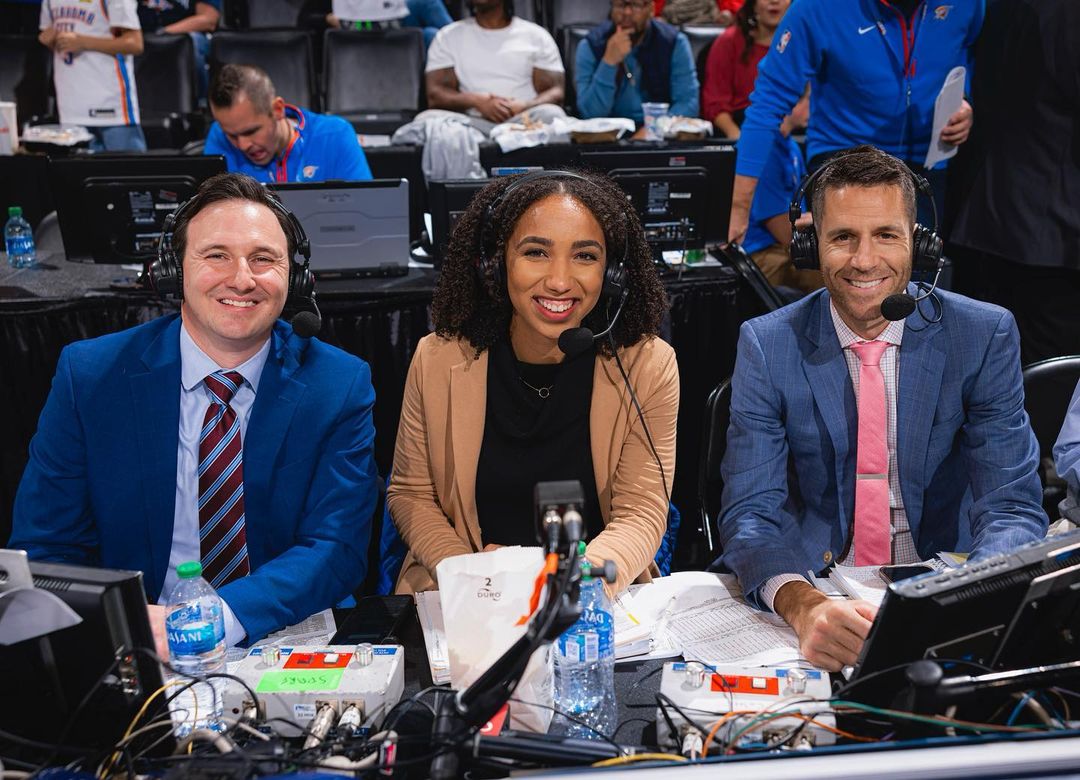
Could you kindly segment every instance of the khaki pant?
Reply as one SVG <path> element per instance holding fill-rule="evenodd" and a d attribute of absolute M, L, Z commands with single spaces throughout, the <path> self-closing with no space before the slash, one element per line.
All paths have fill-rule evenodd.
<path fill-rule="evenodd" d="M 757 265 L 771 285 L 775 287 L 784 286 L 797 289 L 807 293 L 811 292 L 824 286 L 822 275 L 819 270 L 797 270 L 791 262 L 788 249 L 780 244 L 774 244 L 767 248 L 751 254 L 751 258 Z"/>

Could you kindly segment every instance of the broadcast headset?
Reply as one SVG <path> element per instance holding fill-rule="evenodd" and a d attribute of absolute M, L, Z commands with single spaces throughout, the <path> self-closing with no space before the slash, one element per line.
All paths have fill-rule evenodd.
<path fill-rule="evenodd" d="M 316 303 L 314 275 L 310 268 L 311 249 L 309 240 L 300 222 L 280 201 L 273 192 L 267 190 L 269 208 L 284 220 L 283 226 L 288 243 L 296 248 L 296 254 L 290 257 L 288 287 L 286 305 L 304 309 L 292 318 L 291 323 L 298 334 L 304 337 L 314 336 L 321 327 L 321 314 Z M 159 240 L 157 258 L 149 264 L 148 273 L 153 288 L 162 295 L 171 295 L 183 300 L 183 277 L 182 258 L 177 256 L 173 243 L 175 224 L 192 206 L 196 198 L 192 197 L 166 216 Z M 312 308 L 314 312 L 306 310 Z"/>
<path fill-rule="evenodd" d="M 935 275 L 929 289 L 916 298 L 905 292 L 889 296 L 882 302 L 882 314 L 886 319 L 894 321 L 903 319 L 915 311 L 917 304 L 934 293 L 943 265 L 943 243 L 938 234 L 938 221 L 936 204 L 931 186 L 925 177 L 917 174 L 905 164 L 901 163 L 913 182 L 916 190 L 929 198 L 933 212 L 934 226 L 931 230 L 917 223 L 913 227 L 912 272 Z M 793 264 L 798 270 L 820 270 L 820 261 L 817 234 L 813 226 L 797 227 L 796 222 L 802 215 L 802 202 L 805 196 L 812 196 L 814 187 L 821 175 L 842 157 L 833 157 L 802 181 L 789 206 L 789 219 L 792 229 L 790 251 Z"/>

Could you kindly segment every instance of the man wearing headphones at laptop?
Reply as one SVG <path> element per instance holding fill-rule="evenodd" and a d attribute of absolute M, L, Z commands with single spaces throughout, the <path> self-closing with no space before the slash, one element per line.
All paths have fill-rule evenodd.
<path fill-rule="evenodd" d="M 1002 552 L 1044 536 L 1047 526 L 1037 468 L 1039 449 L 1025 412 L 1017 330 L 1012 315 L 1003 308 L 909 284 L 913 269 L 936 274 L 941 265 L 941 243 L 935 232 L 915 223 L 917 189 L 930 196 L 930 187 L 897 159 L 872 147 L 860 146 L 836 156 L 799 190 L 791 204 L 792 259 L 798 268 L 820 268 L 825 289 L 742 326 L 733 378 L 728 444 L 722 466 L 721 566 L 736 573 L 750 603 L 781 615 L 798 633 L 802 654 L 818 667 L 834 670 L 855 663 L 876 611 L 863 601 L 830 601 L 805 579 L 837 563 L 856 566 L 911 563 L 948 550 L 981 556 Z M 795 228 L 804 189 L 811 200 L 815 227 Z"/>
<path fill-rule="evenodd" d="M 26 549 L 31 558 L 143 571 L 148 601 L 161 604 L 177 581 L 177 565 L 196 559 L 225 604 L 226 642 L 252 641 L 341 601 L 363 580 L 370 524 L 377 494 L 370 369 L 362 360 L 299 333 L 279 319 L 286 302 L 311 305 L 313 289 L 306 237 L 298 221 L 261 184 L 242 174 L 222 174 L 205 181 L 196 195 L 167 219 L 158 258 L 149 271 L 157 290 L 180 297 L 180 312 L 121 332 L 72 344 L 63 350 L 15 501 L 11 547 Z M 164 636 L 164 606 L 150 606 L 152 626 Z"/>

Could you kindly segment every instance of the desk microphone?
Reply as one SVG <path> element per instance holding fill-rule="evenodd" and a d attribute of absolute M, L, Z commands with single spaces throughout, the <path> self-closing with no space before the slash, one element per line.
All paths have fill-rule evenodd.
<path fill-rule="evenodd" d="M 304 338 L 310 338 L 315 336 L 320 332 L 322 323 L 322 316 L 317 304 L 314 292 L 312 292 L 310 299 L 310 303 L 314 311 L 304 310 L 299 312 L 292 317 L 290 321 L 294 331 L 298 335 Z"/>
<path fill-rule="evenodd" d="M 598 334 L 594 334 L 589 328 L 581 327 L 567 329 L 560 334 L 558 341 L 558 347 L 567 357 L 572 358 L 585 352 L 596 342 L 603 338 L 607 337 L 617 323 L 628 297 L 629 290 L 625 287 L 620 296 L 617 310 L 606 328 Z"/>

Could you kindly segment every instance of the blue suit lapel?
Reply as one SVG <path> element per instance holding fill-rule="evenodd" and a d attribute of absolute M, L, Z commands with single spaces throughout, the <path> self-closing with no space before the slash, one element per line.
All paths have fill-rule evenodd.
<path fill-rule="evenodd" d="M 897 403 L 897 427 L 898 471 L 905 511 L 915 542 L 919 540 L 918 531 L 922 513 L 926 476 L 925 471 L 928 443 L 940 391 L 946 355 L 939 341 L 942 326 L 938 323 L 927 324 L 916 314 L 907 319 L 900 351 Z"/>
<path fill-rule="evenodd" d="M 275 476 L 274 469 L 278 454 L 288 432 L 298 405 L 306 390 L 306 385 L 293 377 L 299 368 L 300 337 L 290 336 L 279 321 L 273 330 L 271 348 L 262 373 L 243 445 L 245 520 L 249 554 L 253 570 L 267 561 L 261 541 L 272 538 L 275 531 L 269 524 L 276 515 L 271 504 Z"/>
<path fill-rule="evenodd" d="M 803 368 L 816 404 L 827 427 L 835 452 L 835 470 L 839 499 L 841 528 L 846 537 L 849 520 L 847 513 L 853 505 L 854 497 L 853 479 L 848 473 L 855 460 L 849 457 L 855 450 L 855 399 L 847 367 L 831 317 L 828 294 L 821 294 L 816 305 L 817 313 L 811 313 L 808 319 L 807 337 L 817 347 L 803 359 Z"/>
<path fill-rule="evenodd" d="M 159 596 L 167 570 L 172 543 L 175 506 L 180 394 L 179 316 L 149 346 L 141 356 L 142 366 L 128 376 L 134 411 L 139 416 L 138 433 L 138 449 L 131 453 L 133 460 L 130 473 L 138 473 L 143 497 L 142 530 L 149 541 L 150 568 L 145 572 L 147 594 L 152 602 Z M 133 543 L 139 544 L 140 529 L 131 528 Z"/>

